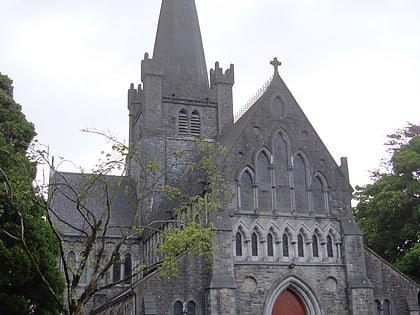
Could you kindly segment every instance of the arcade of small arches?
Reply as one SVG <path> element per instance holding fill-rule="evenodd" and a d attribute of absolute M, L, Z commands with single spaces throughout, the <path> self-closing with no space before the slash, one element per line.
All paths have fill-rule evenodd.
<path fill-rule="evenodd" d="M 133 267 L 133 263 L 132 254 L 128 252 L 123 255 L 116 253 L 114 257 L 112 266 L 106 275 L 106 282 L 115 282 L 123 280 L 127 278 L 124 282 L 126 284 L 130 284 L 132 279 L 130 278 L 132 274 Z M 70 249 L 67 255 L 67 263 L 69 267 L 70 272 L 73 273 L 80 268 L 80 265 L 83 259 L 84 253 L 83 251 L 76 255 L 76 250 Z M 80 270 L 81 274 L 80 283 L 82 284 L 86 284 L 88 275 L 91 271 L 89 269 L 89 264 L 85 264 L 84 270 Z"/>
<path fill-rule="evenodd" d="M 340 235 L 336 229 L 331 225 L 324 229 L 317 224 L 311 228 L 303 224 L 296 229 L 287 224 L 281 227 L 271 224 L 268 228 L 264 228 L 256 224 L 248 228 L 244 223 L 239 223 L 234 230 L 234 253 L 236 261 L 249 260 L 256 261 L 261 260 L 276 261 L 321 262 L 328 262 L 332 263 L 341 261 L 341 240 Z"/>
<path fill-rule="evenodd" d="M 327 181 L 325 176 L 320 171 L 312 172 L 309 160 L 304 152 L 300 150 L 292 154 L 290 150 L 290 142 L 285 132 L 279 130 L 273 138 L 272 145 L 272 150 L 265 146 L 256 151 L 253 159 L 255 165 L 247 165 L 241 169 L 237 176 L 237 206 L 239 211 L 271 212 L 286 213 L 306 213 L 329 214 L 329 190 Z"/>

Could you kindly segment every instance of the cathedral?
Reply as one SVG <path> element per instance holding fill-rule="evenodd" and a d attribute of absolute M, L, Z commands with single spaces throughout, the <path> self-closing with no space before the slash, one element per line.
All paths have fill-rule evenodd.
<path fill-rule="evenodd" d="M 97 293 L 89 306 L 89 314 L 137 315 L 216 315 L 305 315 L 419 315 L 420 287 L 363 245 L 363 234 L 352 217 L 351 199 L 352 195 L 346 158 L 336 163 L 289 90 L 279 73 L 280 62 L 275 58 L 269 61 L 273 69 L 273 75 L 248 106 L 234 116 L 232 90 L 234 83 L 234 67 L 222 68 L 217 61 L 208 74 L 196 8 L 194 0 L 162 0 L 161 8 L 152 57 L 147 52 L 141 63 L 141 83 L 136 88 L 133 83 L 128 91 L 129 144 L 140 148 L 145 161 L 155 161 L 166 174 L 161 180 L 162 184 L 192 186 L 196 190 L 205 189 L 199 178 L 184 177 L 185 168 L 169 168 L 177 152 L 181 152 L 185 163 L 193 163 L 201 157 L 197 149 L 197 140 L 220 144 L 226 148 L 226 154 L 218 160 L 219 168 L 228 180 L 227 185 L 232 197 L 224 202 L 215 221 L 213 264 L 209 270 L 200 258 L 186 255 L 179 258 L 179 270 L 177 278 L 163 279 L 158 269 L 151 268 L 134 279 L 111 290 Z M 157 229 L 127 240 L 120 249 L 117 268 L 111 268 L 108 277 L 120 277 L 131 270 L 135 264 L 153 265 L 160 260 L 156 250 L 161 240 Z M 74 204 L 57 192 L 52 201 L 55 212 L 65 219 L 71 221 L 72 225 L 59 224 L 67 244 L 66 249 L 74 261 L 78 262 L 80 236 L 77 232 L 83 224 L 74 213 Z M 135 198 L 116 185 L 111 219 L 122 225 L 136 208 Z M 156 220 L 165 220 L 171 210 L 163 199 L 157 197 L 152 200 L 148 199 L 141 205 L 139 221 L 144 225 Z M 143 165 L 133 158 L 127 158 L 127 175 L 111 180 L 138 188 Z M 53 185 L 63 180 L 76 185 L 82 180 L 81 174 L 57 172 L 50 175 Z M 118 231 L 108 231 L 107 243 L 119 238 Z M 99 203 L 91 200 L 93 207 L 99 207 Z"/>

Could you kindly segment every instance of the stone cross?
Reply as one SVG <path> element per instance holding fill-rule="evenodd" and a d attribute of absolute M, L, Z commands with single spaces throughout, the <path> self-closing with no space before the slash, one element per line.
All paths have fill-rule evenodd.
<path fill-rule="evenodd" d="M 269 63 L 274 66 L 274 69 L 276 73 L 278 72 L 278 68 L 281 64 L 280 60 L 279 62 L 277 58 L 278 57 L 274 57 L 274 59 Z"/>

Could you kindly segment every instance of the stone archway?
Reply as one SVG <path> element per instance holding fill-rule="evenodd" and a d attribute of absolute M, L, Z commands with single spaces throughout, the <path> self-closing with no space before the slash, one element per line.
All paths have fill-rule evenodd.
<path fill-rule="evenodd" d="M 264 304 L 263 315 L 326 315 L 322 310 L 315 293 L 305 282 L 294 276 L 288 276 L 273 285 L 272 289 L 268 292 Z"/>
<path fill-rule="evenodd" d="M 279 295 L 274 304 L 272 311 L 272 315 L 305 315 L 307 314 L 304 306 L 301 300 L 292 290 L 286 289 Z"/>

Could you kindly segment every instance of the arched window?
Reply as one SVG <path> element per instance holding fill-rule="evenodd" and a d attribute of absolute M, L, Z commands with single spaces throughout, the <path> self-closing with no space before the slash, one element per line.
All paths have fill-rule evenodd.
<path fill-rule="evenodd" d="M 330 235 L 328 235 L 327 238 L 327 253 L 328 257 L 333 257 L 333 250 L 332 239 Z"/>
<path fill-rule="evenodd" d="M 304 257 L 304 246 L 302 234 L 301 236 L 299 233 L 298 238 L 298 256 L 300 257 Z"/>
<path fill-rule="evenodd" d="M 240 207 L 241 209 L 254 210 L 254 206 L 253 187 L 253 181 L 251 175 L 248 170 L 247 170 L 242 173 L 242 174 L 240 178 L 240 187 L 239 185 L 240 193 Z"/>
<path fill-rule="evenodd" d="M 235 242 L 235 252 L 236 256 L 242 256 L 242 236 L 240 232 L 238 232 L 236 233 Z"/>
<path fill-rule="evenodd" d="M 323 213 L 327 212 L 326 205 L 324 189 L 323 184 L 319 176 L 321 175 L 317 175 L 314 179 L 312 186 L 312 194 L 313 208 L 316 213 Z"/>
<path fill-rule="evenodd" d="M 379 300 L 375 300 L 375 307 L 374 312 L 375 310 L 375 315 L 381 315 L 381 309 L 382 311 L 381 302 Z"/>
<path fill-rule="evenodd" d="M 386 299 L 383 304 L 383 315 L 389 315 L 393 314 L 391 312 L 391 305 L 390 301 Z"/>
<path fill-rule="evenodd" d="M 282 246 L 283 244 L 282 252 L 284 257 L 288 257 L 289 255 L 289 242 L 288 237 L 286 233 L 284 233 L 282 237 Z"/>
<path fill-rule="evenodd" d="M 287 144 L 280 132 L 275 139 L 273 149 L 275 169 L 276 196 L 277 202 L 277 209 L 283 212 L 290 212 L 291 207 L 290 196 L 289 169 L 288 161 Z"/>
<path fill-rule="evenodd" d="M 113 271 L 113 282 L 121 280 L 121 262 L 120 255 L 121 254 L 117 253 L 114 258 L 112 273 Z"/>
<path fill-rule="evenodd" d="M 172 314 L 177 315 L 182 315 L 183 313 L 183 306 L 182 302 L 178 301 L 174 304 L 174 313 Z"/>
<path fill-rule="evenodd" d="M 87 281 L 87 266 L 85 263 L 85 266 L 83 270 L 81 270 L 80 283 L 85 284 Z M 84 254 L 84 252 L 83 250 L 80 254 L 79 258 L 79 262 L 82 263 L 83 258 Z"/>
<path fill-rule="evenodd" d="M 316 235 L 313 235 L 312 240 L 312 247 L 313 257 L 319 257 L 319 250 L 318 243 L 318 239 Z"/>
<path fill-rule="evenodd" d="M 268 157 L 265 152 L 261 152 L 258 156 L 257 163 L 257 167 L 256 171 L 258 187 L 258 209 L 262 209 L 267 211 L 272 210 L 272 186 L 270 166 L 270 162 Z"/>
<path fill-rule="evenodd" d="M 75 274 L 76 272 L 76 256 L 74 251 L 69 251 L 68 255 L 67 256 L 67 264 L 68 268 L 70 271 L 70 276 Z"/>
<path fill-rule="evenodd" d="M 191 115 L 191 119 L 190 128 L 191 135 L 199 137 L 201 133 L 200 116 L 197 110 L 194 110 Z"/>
<path fill-rule="evenodd" d="M 294 183 L 295 187 L 294 191 L 295 195 L 295 199 L 296 211 L 300 212 L 304 212 L 308 211 L 308 200 L 307 183 L 307 179 L 306 166 L 304 160 L 301 155 L 296 155 L 294 159 L 293 167 L 294 173 Z"/>
<path fill-rule="evenodd" d="M 126 281 L 126 283 L 131 283 L 131 279 L 130 277 L 132 273 L 132 260 L 131 253 L 127 253 L 125 256 L 124 267 L 124 278 L 128 278 Z"/>
<path fill-rule="evenodd" d="M 181 109 L 179 113 L 178 120 L 178 133 L 181 135 L 188 135 L 188 114 L 186 110 L 185 109 Z"/>
<path fill-rule="evenodd" d="M 268 233 L 267 236 L 267 255 L 271 257 L 274 256 L 273 245 L 273 237 L 271 233 Z"/>
<path fill-rule="evenodd" d="M 251 239 L 252 255 L 253 256 L 258 256 L 258 238 L 256 233 L 253 233 Z"/>
<path fill-rule="evenodd" d="M 187 315 L 196 315 L 196 305 L 193 301 L 189 301 L 187 305 Z"/>

